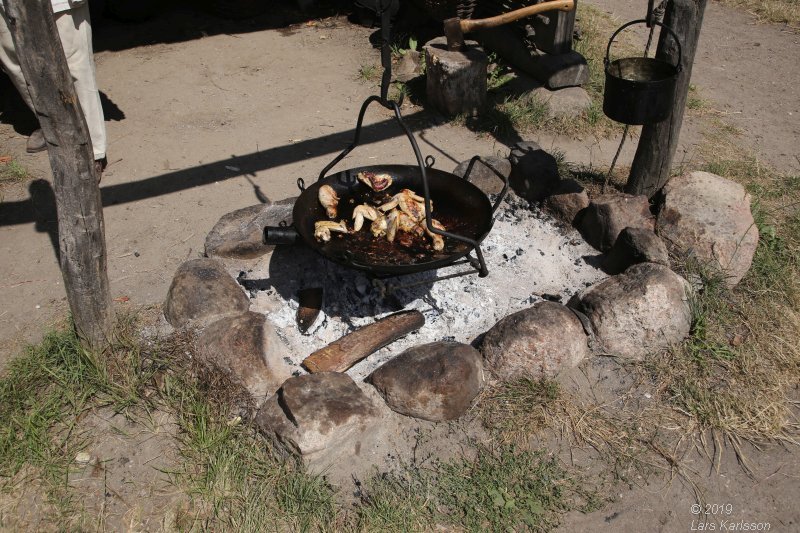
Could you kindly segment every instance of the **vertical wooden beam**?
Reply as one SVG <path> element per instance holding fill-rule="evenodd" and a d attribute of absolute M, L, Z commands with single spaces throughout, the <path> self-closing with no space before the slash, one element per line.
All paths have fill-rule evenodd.
<path fill-rule="evenodd" d="M 50 0 L 4 0 L 10 28 L 20 62 L 48 148 L 53 177 L 59 232 L 60 263 L 68 300 L 77 332 L 85 346 L 98 350 L 106 346 L 110 338 L 114 316 L 109 289 L 102 203 L 89 133 L 76 93 L 55 23 Z"/>
<path fill-rule="evenodd" d="M 672 161 L 676 150 L 683 118 L 693 63 L 701 29 L 703 16 L 707 0 L 668 0 L 664 19 L 664 23 L 675 31 L 682 46 L 682 70 L 678 78 L 675 96 L 671 114 L 665 121 L 643 127 L 625 191 L 632 194 L 652 196 L 669 180 Z M 677 60 L 677 47 L 668 32 L 661 30 L 656 57 L 675 65 Z"/>

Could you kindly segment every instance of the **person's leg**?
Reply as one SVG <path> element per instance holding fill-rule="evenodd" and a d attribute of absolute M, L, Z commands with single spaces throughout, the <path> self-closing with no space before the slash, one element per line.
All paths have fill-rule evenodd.
<path fill-rule="evenodd" d="M 24 77 L 21 70 L 12 37 L 8 27 L 4 6 L 0 5 L 0 63 L 30 110 L 34 111 L 31 97 Z M 46 149 L 46 143 L 41 130 L 37 129 L 29 138 L 26 146 L 26 150 L 31 153 L 39 152 Z"/>
<path fill-rule="evenodd" d="M 33 111 L 33 107 L 31 97 L 28 91 L 27 84 L 21 70 L 12 37 L 8 27 L 6 12 L 4 7 L 0 4 L 0 62 L 3 68 L 17 89 L 27 106 Z"/>
<path fill-rule="evenodd" d="M 55 14 L 55 20 L 69 67 L 90 134 L 95 160 L 103 160 L 106 155 L 106 132 L 103 112 L 95 75 L 95 65 L 93 57 L 92 36 L 88 5 L 84 4 L 73 9 Z"/>

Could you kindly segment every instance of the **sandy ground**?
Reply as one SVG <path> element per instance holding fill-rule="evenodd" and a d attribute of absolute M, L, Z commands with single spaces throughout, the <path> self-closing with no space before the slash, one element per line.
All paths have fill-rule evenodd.
<path fill-rule="evenodd" d="M 176 267 L 185 260 L 202 254 L 205 235 L 224 213 L 259 202 L 262 196 L 276 200 L 296 195 L 295 179 L 311 179 L 349 142 L 362 99 L 377 92 L 376 83 L 357 78 L 360 66 L 379 64 L 378 53 L 367 44 L 371 31 L 336 18 L 290 26 L 248 22 L 223 22 L 180 6 L 144 24 L 126 25 L 109 21 L 95 26 L 98 83 L 106 97 L 110 163 L 102 182 L 111 287 L 115 298 L 130 298 L 121 308 L 161 304 Z M 708 8 L 693 80 L 733 124 L 743 129 L 744 139 L 768 162 L 784 170 L 797 169 L 800 98 L 800 36 L 776 26 L 755 24 L 749 16 L 712 3 Z M 0 188 L 0 369 L 23 343 L 37 340 L 47 326 L 63 318 L 67 307 L 53 246 L 55 230 L 52 194 L 44 181 Z M 755 456 L 756 477 L 747 477 L 728 455 L 720 473 L 709 471 L 704 486 L 711 503 L 731 503 L 738 519 L 771 522 L 773 531 L 799 531 L 797 450 L 771 449 Z M 697 517 L 691 513 L 692 493 L 676 481 L 667 491 L 655 486 L 621 493 L 616 502 L 596 514 L 568 516 L 563 531 L 689 531 Z M 508 147 L 495 138 L 448 125 L 439 116 L 411 106 L 404 109 L 425 153 L 437 156 L 437 167 L 450 171 L 457 162 L 476 154 L 507 153 Z M 366 119 L 364 144 L 343 162 L 341 167 L 380 162 L 412 163 L 412 151 L 385 111 L 374 107 Z M 12 116 L 0 123 L 0 152 L 13 155 L 40 180 L 50 179 L 47 154 L 25 155 L 24 144 L 30 125 Z M 573 140 L 535 133 L 528 137 L 546 147 L 564 151 L 569 161 L 586 164 L 609 164 L 617 141 Z M 625 20 L 641 17 L 641 9 L 621 0 L 589 1 Z M 700 133 L 699 121 L 690 119 L 685 122 L 680 159 L 690 161 Z M 629 142 L 620 163 L 630 162 L 635 147 Z"/>

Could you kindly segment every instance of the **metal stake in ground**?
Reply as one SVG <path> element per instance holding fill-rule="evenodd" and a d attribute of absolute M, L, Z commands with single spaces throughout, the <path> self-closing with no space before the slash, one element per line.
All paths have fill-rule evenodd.
<path fill-rule="evenodd" d="M 60 263 L 70 308 L 78 335 L 86 346 L 99 349 L 107 345 L 113 325 L 114 314 L 110 298 L 102 205 L 89 132 L 74 87 L 54 21 L 50 0 L 5 0 L 8 21 L 23 73 L 28 84 L 33 104 L 47 143 L 53 178 L 58 220 Z"/>

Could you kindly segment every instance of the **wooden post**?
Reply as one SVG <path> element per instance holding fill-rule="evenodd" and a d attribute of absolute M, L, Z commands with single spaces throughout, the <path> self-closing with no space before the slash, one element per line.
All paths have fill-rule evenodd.
<path fill-rule="evenodd" d="M 424 45 L 424 52 L 426 60 L 426 88 L 428 102 L 441 112 L 451 116 L 462 114 L 476 116 L 487 101 L 487 75 L 488 57 L 476 41 L 466 41 L 462 51 L 448 51 L 445 37 L 437 37 Z"/>
<path fill-rule="evenodd" d="M 9 26 L 23 73 L 26 79 L 37 117 L 47 142 L 55 192 L 59 234 L 60 263 L 68 300 L 77 332 L 84 346 L 98 350 L 103 349 L 109 342 L 114 319 L 109 289 L 102 203 L 89 133 L 76 93 L 55 23 L 50 0 L 5 0 Z"/>
<path fill-rule="evenodd" d="M 699 38 L 703 16 L 707 0 L 670 0 L 667 5 L 663 23 L 673 29 L 678 36 L 682 47 L 682 69 L 677 82 L 675 97 L 670 117 L 661 122 L 643 127 L 625 191 L 632 194 L 652 196 L 669 180 L 672 161 L 677 147 L 689 86 L 694 58 Z M 674 65 L 677 60 L 677 47 L 668 32 L 661 30 L 656 57 Z"/>

